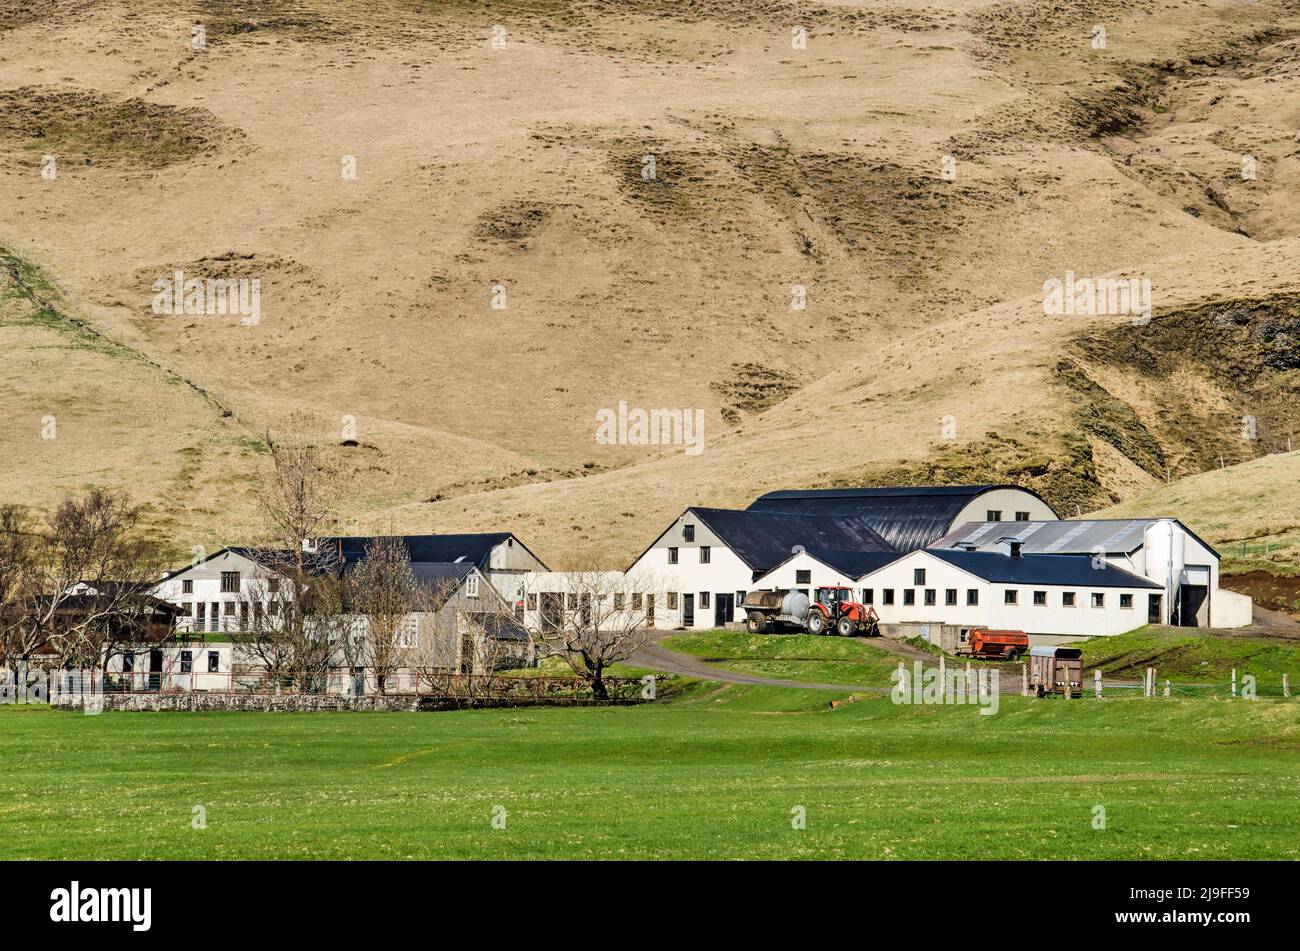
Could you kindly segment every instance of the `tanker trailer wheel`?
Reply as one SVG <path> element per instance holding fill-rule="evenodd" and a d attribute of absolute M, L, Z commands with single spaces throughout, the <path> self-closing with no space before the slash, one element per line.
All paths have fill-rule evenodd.
<path fill-rule="evenodd" d="M 840 636 L 847 637 L 853 636 L 856 632 L 857 626 L 855 622 L 850 618 L 846 616 L 839 619 L 837 623 L 837 629 Z"/>
<path fill-rule="evenodd" d="M 809 634 L 816 635 L 820 635 L 824 633 L 827 625 L 827 618 L 820 611 L 814 610 L 810 610 L 806 620 L 806 627 Z"/>
<path fill-rule="evenodd" d="M 746 618 L 746 629 L 751 634 L 756 634 L 763 633 L 767 626 L 765 617 L 757 612 L 750 612 Z"/>

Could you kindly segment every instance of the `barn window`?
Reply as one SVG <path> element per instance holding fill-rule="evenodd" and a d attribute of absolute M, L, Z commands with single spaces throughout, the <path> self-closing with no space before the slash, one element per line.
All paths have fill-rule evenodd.
<path fill-rule="evenodd" d="M 213 650 L 208 652 L 207 659 L 207 670 L 211 673 L 219 672 L 220 664 L 220 655 L 218 651 Z"/>
<path fill-rule="evenodd" d="M 184 579 L 182 582 L 182 593 L 187 594 L 193 593 L 193 579 Z"/>
<path fill-rule="evenodd" d="M 874 590 L 871 588 L 862 588 L 862 603 L 865 605 L 872 605 L 874 602 Z"/>
<path fill-rule="evenodd" d="M 894 589 L 890 588 L 882 589 L 883 603 L 885 605 L 893 605 L 895 602 L 895 596 Z"/>
<path fill-rule="evenodd" d="M 1015 520 L 1019 522 L 1026 522 L 1030 520 L 1030 513 L 1027 511 L 1017 511 L 1015 514 Z"/>
<path fill-rule="evenodd" d="M 1047 591 L 1033 591 L 1033 604 L 1036 606 L 1047 606 Z"/>
<path fill-rule="evenodd" d="M 617 611 L 623 611 L 625 608 L 625 594 L 622 592 L 615 592 L 613 598 L 613 608 Z"/>
<path fill-rule="evenodd" d="M 677 547 L 670 547 L 667 549 L 668 555 L 668 564 L 678 564 L 678 553 L 679 551 Z"/>
<path fill-rule="evenodd" d="M 904 605 L 910 606 L 915 604 L 915 589 L 909 588 L 904 590 Z"/>
<path fill-rule="evenodd" d="M 699 601 L 701 609 L 706 609 L 710 607 L 710 592 L 700 592 L 699 597 Z"/>
<path fill-rule="evenodd" d="M 934 606 L 937 602 L 937 594 L 936 589 L 925 589 L 924 596 L 924 604 L 927 606 Z"/>
<path fill-rule="evenodd" d="M 1076 604 L 1076 596 L 1075 592 L 1062 592 L 1062 606 L 1067 607 L 1074 607 Z"/>
<path fill-rule="evenodd" d="M 998 522 L 1002 520 L 1002 514 L 1001 510 L 987 510 L 986 514 L 987 516 L 987 521 L 992 522 Z"/>
<path fill-rule="evenodd" d="M 1018 604 L 1018 592 L 1014 589 L 1005 589 L 1004 594 L 1004 604 L 1009 605 L 1014 605 Z"/>
<path fill-rule="evenodd" d="M 711 546 L 701 546 L 699 549 L 699 560 L 701 564 L 707 564 L 711 562 Z"/>
<path fill-rule="evenodd" d="M 1104 601 L 1105 595 L 1101 592 L 1093 592 L 1091 596 L 1091 603 L 1094 608 L 1103 608 L 1105 605 Z"/>
<path fill-rule="evenodd" d="M 1122 593 L 1120 596 L 1120 607 L 1123 609 L 1132 609 L 1133 605 L 1133 595 Z"/>
<path fill-rule="evenodd" d="M 279 592 L 281 580 L 279 577 L 272 577 L 267 579 L 267 588 L 268 592 L 273 594 Z"/>
<path fill-rule="evenodd" d="M 945 594 L 945 602 L 946 606 L 955 606 L 958 602 L 958 593 L 957 589 L 946 589 Z"/>
<path fill-rule="evenodd" d="M 632 594 L 632 609 L 635 611 L 641 611 L 642 607 L 643 597 L 641 593 L 637 592 Z"/>
<path fill-rule="evenodd" d="M 221 571 L 221 593 L 236 593 L 239 591 L 240 575 L 238 571 Z"/>
<path fill-rule="evenodd" d="M 669 592 L 667 595 L 667 606 L 669 610 L 676 610 L 678 607 L 678 594 L 675 592 Z"/>
<path fill-rule="evenodd" d="M 477 598 L 479 595 L 479 579 L 477 574 L 471 573 L 466 577 L 466 596 L 472 598 Z"/>
<path fill-rule="evenodd" d="M 223 613 L 227 616 L 234 616 L 236 612 L 236 602 L 232 601 L 224 602 L 224 609 Z"/>
<path fill-rule="evenodd" d="M 969 606 L 978 606 L 979 600 L 979 589 L 967 589 L 966 600 L 966 604 Z"/>
<path fill-rule="evenodd" d="M 795 584 L 811 584 L 811 569 L 808 570 L 796 570 Z"/>
<path fill-rule="evenodd" d="M 685 524 L 683 527 L 683 541 L 689 543 L 694 542 L 695 538 L 695 526 L 692 524 Z"/>
<path fill-rule="evenodd" d="M 922 568 L 916 568 L 914 571 L 914 584 L 919 587 L 923 587 L 926 582 L 926 569 Z"/>
<path fill-rule="evenodd" d="M 180 673 L 192 673 L 192 651 L 186 650 L 180 651 Z"/>

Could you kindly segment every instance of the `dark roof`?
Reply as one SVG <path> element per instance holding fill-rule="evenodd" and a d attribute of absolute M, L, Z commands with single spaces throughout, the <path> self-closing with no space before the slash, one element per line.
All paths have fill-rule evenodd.
<path fill-rule="evenodd" d="M 1086 555 L 1025 555 L 1015 557 L 997 552 L 944 549 L 927 549 L 926 553 L 990 582 L 1013 584 L 1077 585 L 1081 587 L 1116 587 L 1161 589 L 1160 585 L 1140 576 L 1106 563 L 1101 567 L 1095 567 L 1093 557 Z"/>
<path fill-rule="evenodd" d="M 483 569 L 487 568 L 492 550 L 512 537 L 508 532 L 491 533 L 415 535 L 398 536 L 406 545 L 411 563 L 468 563 Z M 375 538 L 371 536 L 337 536 L 317 539 L 318 550 L 332 549 L 341 553 L 345 564 L 350 565 L 364 557 L 367 547 Z"/>
<path fill-rule="evenodd" d="M 806 549 L 808 554 L 848 577 L 855 579 L 899 559 L 903 555 L 892 550 L 884 551 L 845 551 L 827 550 L 811 547 Z"/>
<path fill-rule="evenodd" d="M 749 511 L 777 512 L 801 515 L 848 516 L 864 519 L 897 551 L 907 552 L 927 547 L 952 529 L 954 520 L 963 508 L 984 493 L 999 489 L 1019 489 L 1040 498 L 1031 490 L 1008 483 L 969 486 L 871 487 L 777 491 L 766 493 L 749 506 Z"/>
<path fill-rule="evenodd" d="M 445 582 L 459 582 L 477 566 L 468 562 L 448 563 L 412 562 L 411 569 L 417 581 L 433 586 Z"/>
<path fill-rule="evenodd" d="M 893 552 L 890 546 L 864 519 L 848 517 L 825 517 L 726 509 L 692 508 L 692 512 L 755 572 L 764 572 L 785 561 L 800 548 L 816 555 L 817 551 L 858 555 L 869 552 Z"/>

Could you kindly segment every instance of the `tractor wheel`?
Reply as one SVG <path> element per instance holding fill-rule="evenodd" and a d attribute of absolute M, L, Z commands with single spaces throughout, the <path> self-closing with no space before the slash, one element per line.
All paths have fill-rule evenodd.
<path fill-rule="evenodd" d="M 756 612 L 750 612 L 746 618 L 746 629 L 751 634 L 756 634 L 763 633 L 767 626 L 766 619 L 760 614 Z"/>
<path fill-rule="evenodd" d="M 857 631 L 857 625 L 851 618 L 845 617 L 841 617 L 837 624 L 837 629 L 840 636 L 847 637 L 853 636 Z"/>
<path fill-rule="evenodd" d="M 819 610 L 811 610 L 808 615 L 806 621 L 806 627 L 809 634 L 816 635 L 820 635 L 824 633 L 827 625 L 827 618 Z"/>

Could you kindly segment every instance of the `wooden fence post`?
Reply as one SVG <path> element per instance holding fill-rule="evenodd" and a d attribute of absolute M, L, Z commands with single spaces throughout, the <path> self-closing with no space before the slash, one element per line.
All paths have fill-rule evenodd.
<path fill-rule="evenodd" d="M 1022 662 L 1021 667 L 1022 695 L 1026 697 L 1029 695 L 1028 677 L 1027 670 L 1027 663 Z"/>
<path fill-rule="evenodd" d="M 1162 695 L 1166 698 L 1171 697 L 1171 682 L 1168 678 L 1165 681 L 1164 694 Z"/>
<path fill-rule="evenodd" d="M 1231 697 L 1237 697 L 1237 676 L 1236 669 L 1232 667 L 1231 674 Z"/>
<path fill-rule="evenodd" d="M 968 661 L 966 667 L 966 677 L 965 684 L 966 694 L 968 697 L 973 694 L 975 685 L 974 680 L 974 674 L 971 661 Z"/>
<path fill-rule="evenodd" d="M 1101 671 L 1098 669 L 1094 669 L 1094 691 L 1096 699 L 1101 699 L 1103 688 Z"/>
<path fill-rule="evenodd" d="M 940 689 L 946 702 L 948 695 L 948 683 L 946 677 L 946 657 L 941 653 L 939 660 L 939 681 Z"/>
<path fill-rule="evenodd" d="M 1290 698 L 1291 694 L 1288 674 L 1284 673 L 1282 676 L 1282 689 L 1284 698 Z"/>

